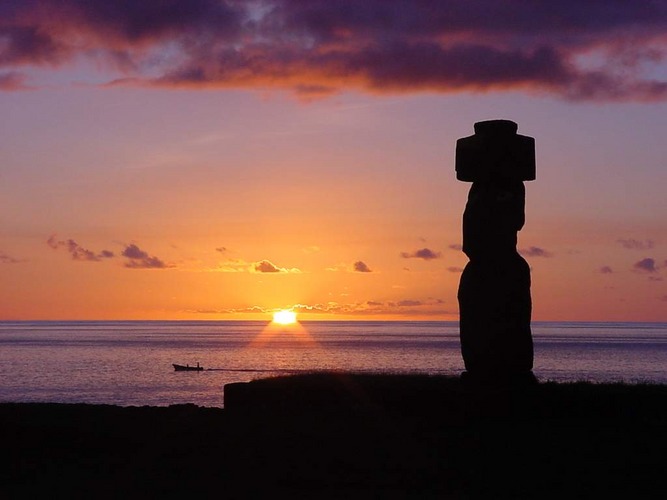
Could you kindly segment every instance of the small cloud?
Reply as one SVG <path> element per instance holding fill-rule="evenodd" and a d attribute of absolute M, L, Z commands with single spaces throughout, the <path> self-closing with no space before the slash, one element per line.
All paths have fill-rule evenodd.
<path fill-rule="evenodd" d="M 358 261 L 353 264 L 353 268 L 355 272 L 368 273 L 372 272 L 372 270 L 362 261 Z"/>
<path fill-rule="evenodd" d="M 620 244 L 623 248 L 627 249 L 638 250 L 644 250 L 653 248 L 656 243 L 652 240 L 647 239 L 643 241 L 632 239 L 617 239 L 616 242 Z"/>
<path fill-rule="evenodd" d="M 101 261 L 101 260 L 114 257 L 114 253 L 108 250 L 102 250 L 99 254 L 80 246 L 77 242 L 72 239 L 62 240 L 58 240 L 57 235 L 53 233 L 47 240 L 47 245 L 53 249 L 65 248 L 67 252 L 69 252 L 73 260 L 82 261 Z"/>
<path fill-rule="evenodd" d="M 441 257 L 441 252 L 435 252 L 428 248 L 423 248 L 410 252 L 401 252 L 400 256 L 407 259 L 412 258 L 416 258 L 426 260 L 430 260 L 437 259 Z"/>
<path fill-rule="evenodd" d="M 320 247 L 313 245 L 302 249 L 303 252 L 307 254 L 314 254 L 320 252 Z"/>
<path fill-rule="evenodd" d="M 301 271 L 296 268 L 289 269 L 280 267 L 267 260 L 263 260 L 253 264 L 251 271 L 258 273 L 300 273 Z"/>
<path fill-rule="evenodd" d="M 129 261 L 125 263 L 125 267 L 135 269 L 162 269 L 174 266 L 167 265 L 167 264 L 156 256 L 151 256 L 146 252 L 142 250 L 135 244 L 129 244 L 123 251 L 121 255 L 129 259 Z"/>
<path fill-rule="evenodd" d="M 660 276 L 649 276 L 648 279 L 649 281 L 658 282 L 662 282 L 663 280 L 664 279 Z"/>
<path fill-rule="evenodd" d="M 599 268 L 598 272 L 602 274 L 611 274 L 613 273 L 613 269 L 609 266 L 603 266 Z"/>
<path fill-rule="evenodd" d="M 526 249 L 520 249 L 519 251 L 522 255 L 530 257 L 543 257 L 547 258 L 554 257 L 552 253 L 544 249 L 539 247 L 532 246 Z"/>
<path fill-rule="evenodd" d="M 454 273 L 462 273 L 464 268 L 452 266 L 447 268 L 448 271 Z"/>
<path fill-rule="evenodd" d="M 224 253 L 227 252 L 227 248 L 223 246 L 215 248 L 216 251 L 220 253 Z"/>
<path fill-rule="evenodd" d="M 262 273 L 277 273 L 281 272 L 281 268 L 278 267 L 269 261 L 264 260 L 254 264 L 254 271 Z"/>
<path fill-rule="evenodd" d="M 414 307 L 423 305 L 423 302 L 418 300 L 402 300 L 398 302 L 395 304 L 399 307 Z"/>
<path fill-rule="evenodd" d="M 24 262 L 23 260 L 17 259 L 3 252 L 0 252 L 0 263 L 5 264 L 13 264 L 17 263 Z"/>
<path fill-rule="evenodd" d="M 645 258 L 633 264 L 633 268 L 635 271 L 642 272 L 653 273 L 657 272 L 658 268 L 656 265 L 655 260 L 651 258 Z"/>
<path fill-rule="evenodd" d="M 382 302 L 372 301 L 367 301 L 366 303 L 368 306 L 375 307 L 383 306 L 384 305 Z"/>
<path fill-rule="evenodd" d="M 462 245 L 458 244 L 452 244 L 448 246 L 448 248 L 454 250 L 458 251 L 462 251 Z"/>

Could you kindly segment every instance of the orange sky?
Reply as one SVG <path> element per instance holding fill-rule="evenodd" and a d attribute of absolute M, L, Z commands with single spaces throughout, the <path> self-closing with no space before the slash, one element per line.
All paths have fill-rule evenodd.
<path fill-rule="evenodd" d="M 185 70 L 158 81 L 147 81 L 165 68 L 145 66 L 158 52 L 169 59 L 169 30 L 156 27 L 142 38 L 121 30 L 133 12 L 116 12 L 119 22 L 96 32 L 90 11 L 60 24 L 16 10 L 0 24 L 0 53 L 0 112 L 0 319 L 268 319 L 273 310 L 293 307 L 302 319 L 383 319 L 458 320 L 456 289 L 466 258 L 461 251 L 461 218 L 469 186 L 454 178 L 455 139 L 472 134 L 475 121 L 504 117 L 518 122 L 520 134 L 536 137 L 537 180 L 527 183 L 527 224 L 519 236 L 519 248 L 532 267 L 534 320 L 667 321 L 667 168 L 665 94 L 643 81 L 620 81 L 587 95 L 592 68 L 563 65 L 560 75 L 515 74 L 485 81 L 475 72 L 463 85 L 439 74 L 394 74 L 395 82 L 379 85 L 376 72 L 394 70 L 393 65 L 356 68 L 334 76 L 313 61 L 292 55 L 283 79 L 270 79 L 284 53 L 271 53 L 272 65 L 256 69 L 263 77 L 249 81 L 237 66 L 228 81 L 223 67 L 206 66 L 206 82 L 194 81 Z M 60 52 L 28 53 L 8 27 L 14 19 L 38 23 Z M 664 42 L 646 19 L 644 46 L 626 46 L 627 51 L 655 50 L 651 77 L 664 84 Z M 581 38 L 553 53 L 570 61 L 606 62 Z M 361 58 L 360 39 L 343 38 L 348 56 Z M 66 43 L 76 36 L 88 43 L 86 51 Z M 448 48 L 438 26 L 429 37 Z M 194 65 L 204 55 L 189 53 L 184 63 Z M 531 65 L 545 55 L 538 51 L 530 54 Z M 507 39 L 504 48 L 509 55 L 516 40 Z M 121 52 L 137 64 L 119 63 Z M 442 55 L 451 67 L 455 51 Z M 279 2 L 297 10 L 299 3 Z"/>

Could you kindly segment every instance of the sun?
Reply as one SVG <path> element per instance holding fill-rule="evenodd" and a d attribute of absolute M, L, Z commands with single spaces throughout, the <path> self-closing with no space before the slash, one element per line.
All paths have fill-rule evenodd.
<path fill-rule="evenodd" d="M 294 311 L 286 310 L 281 310 L 273 313 L 273 322 L 279 324 L 284 325 L 293 324 L 297 322 L 296 318 L 296 314 Z"/>

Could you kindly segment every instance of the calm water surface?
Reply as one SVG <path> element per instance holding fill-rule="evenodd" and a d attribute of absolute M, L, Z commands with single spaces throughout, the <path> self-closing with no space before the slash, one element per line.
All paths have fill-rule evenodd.
<path fill-rule="evenodd" d="M 31 402 L 80 402 L 124 405 L 166 405 L 184 403 L 222 407 L 224 384 L 287 373 L 314 370 L 342 370 L 387 373 L 459 374 L 463 369 L 456 322 L 303 322 L 297 327 L 277 327 L 265 322 L 245 321 L 122 321 L 118 322 L 0 322 L 0 401 Z M 534 322 L 533 327 L 535 346 L 535 372 L 540 380 L 573 381 L 577 380 L 667 383 L 667 323 L 552 323 Z M 198 362 L 207 369 L 201 372 L 174 372 L 172 363 L 194 365 Z"/>

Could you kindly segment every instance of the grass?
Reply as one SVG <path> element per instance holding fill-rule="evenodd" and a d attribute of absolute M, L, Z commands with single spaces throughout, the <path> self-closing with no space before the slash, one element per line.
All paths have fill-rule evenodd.
<path fill-rule="evenodd" d="M 577 498 L 616 494 L 640 498 L 660 498 L 667 488 L 664 452 L 667 447 L 667 386 L 647 384 L 546 383 L 515 387 L 470 387 L 456 377 L 341 373 L 312 373 L 264 379 L 225 386 L 225 409 L 186 405 L 167 407 L 131 407 L 43 404 L 1 404 L 0 409 L 3 449 L 12 464 L 0 476 L 5 498 L 40 496 L 152 497 L 197 494 L 235 498 L 264 498 L 280 494 L 295 498 Z"/>

